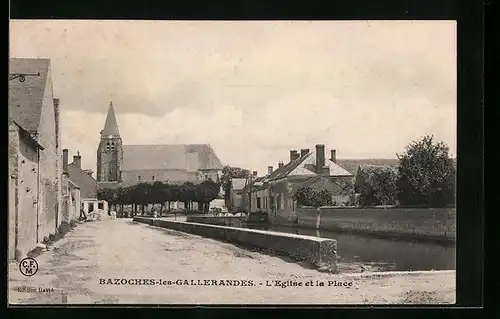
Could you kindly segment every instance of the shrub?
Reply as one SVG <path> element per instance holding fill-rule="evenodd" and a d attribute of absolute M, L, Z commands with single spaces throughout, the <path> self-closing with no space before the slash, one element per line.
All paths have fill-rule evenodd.
<path fill-rule="evenodd" d="M 298 204 L 302 206 L 307 206 L 318 207 L 330 205 L 332 204 L 332 194 L 329 190 L 325 189 L 317 190 L 311 187 L 308 186 L 299 188 L 294 196 L 294 199 L 297 200 Z"/>
<path fill-rule="evenodd" d="M 363 206 L 390 205 L 394 205 L 396 202 L 397 189 L 396 182 L 398 177 L 397 173 L 393 168 L 384 166 L 367 166 L 359 169 L 357 176 L 356 191 L 359 195 L 359 204 Z"/>

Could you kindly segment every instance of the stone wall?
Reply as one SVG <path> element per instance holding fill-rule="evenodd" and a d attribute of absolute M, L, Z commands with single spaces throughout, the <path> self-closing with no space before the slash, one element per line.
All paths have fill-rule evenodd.
<path fill-rule="evenodd" d="M 8 259 L 15 259 L 16 224 L 16 212 L 17 190 L 18 159 L 19 142 L 19 129 L 9 117 L 9 147 L 8 151 L 9 159 L 9 207 L 8 223 L 9 227 L 8 248 Z"/>
<path fill-rule="evenodd" d="M 391 236 L 397 236 L 423 238 L 441 240 L 455 240 L 456 236 L 456 208 L 382 208 L 332 207 L 321 208 L 321 213 L 319 229 L 335 231 L 353 231 L 357 232 Z M 297 214 L 293 216 L 269 216 L 272 222 L 279 225 L 293 226 L 296 218 L 298 217 L 298 226 L 309 228 L 316 228 L 317 218 L 316 208 L 299 208 Z"/>
<path fill-rule="evenodd" d="M 38 134 L 38 141 L 45 148 L 40 153 L 40 179 L 39 224 L 39 236 L 38 240 L 42 241 L 44 237 L 54 232 L 62 219 L 62 204 L 61 181 L 62 169 L 60 143 L 58 143 L 58 134 L 56 134 L 56 118 L 51 73 L 49 68 L 47 76 L 47 81 L 44 93 L 43 103 Z"/>
<path fill-rule="evenodd" d="M 22 138 L 20 138 L 18 157 L 19 162 L 17 178 L 17 227 L 14 226 L 17 231 L 17 249 L 24 254 L 28 252 L 36 246 L 37 240 L 37 212 L 38 190 L 38 156 L 36 148 L 27 141 Z"/>
<path fill-rule="evenodd" d="M 202 236 L 255 247 L 292 256 L 299 259 L 304 259 L 308 260 L 319 267 L 328 267 L 331 271 L 336 271 L 337 261 L 337 244 L 336 240 L 301 235 L 273 232 L 259 230 L 195 223 L 171 221 L 167 220 L 138 217 L 134 217 L 134 221 L 148 224 L 154 226 L 171 229 Z"/>

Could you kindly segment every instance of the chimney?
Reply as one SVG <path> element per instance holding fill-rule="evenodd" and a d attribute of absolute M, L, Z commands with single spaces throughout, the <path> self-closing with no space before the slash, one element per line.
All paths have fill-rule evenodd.
<path fill-rule="evenodd" d="M 79 151 L 77 151 L 77 155 L 74 155 L 73 158 L 73 162 L 77 168 L 81 169 L 81 157 Z"/>
<path fill-rule="evenodd" d="M 268 166 L 268 174 L 272 174 L 273 172 L 273 166 Z"/>
<path fill-rule="evenodd" d="M 291 162 L 298 158 L 299 156 L 297 151 L 295 150 L 290 150 L 290 162 Z"/>
<path fill-rule="evenodd" d="M 278 164 L 278 168 L 282 168 L 283 166 L 283 162 L 280 161 Z"/>
<path fill-rule="evenodd" d="M 302 157 L 308 154 L 309 153 L 309 149 L 301 149 L 300 153 L 300 157 Z"/>
<path fill-rule="evenodd" d="M 253 177 L 257 177 L 258 173 L 257 171 L 253 171 Z"/>
<path fill-rule="evenodd" d="M 63 149 L 63 174 L 68 174 L 68 149 Z"/>
<path fill-rule="evenodd" d="M 317 144 L 316 147 L 316 171 L 317 173 L 321 173 L 323 172 L 323 168 L 325 165 L 325 145 L 323 144 Z"/>
<path fill-rule="evenodd" d="M 331 151 L 331 156 L 330 160 L 335 163 L 336 163 L 336 151 L 337 150 L 333 149 Z"/>

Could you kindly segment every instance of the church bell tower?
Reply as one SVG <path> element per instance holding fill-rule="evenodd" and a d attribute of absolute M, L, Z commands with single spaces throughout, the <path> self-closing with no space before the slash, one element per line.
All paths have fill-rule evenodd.
<path fill-rule="evenodd" d="M 103 129 L 100 133 L 100 141 L 97 153 L 97 182 L 121 182 L 121 171 L 123 160 L 123 155 L 122 140 L 120 136 L 112 102 L 110 102 L 105 124 Z"/>

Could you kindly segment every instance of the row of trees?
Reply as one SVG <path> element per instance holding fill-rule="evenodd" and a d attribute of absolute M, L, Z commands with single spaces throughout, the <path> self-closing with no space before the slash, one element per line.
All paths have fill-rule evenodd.
<path fill-rule="evenodd" d="M 358 202 L 361 206 L 392 205 L 440 207 L 455 204 L 455 185 L 456 169 L 454 161 L 449 156 L 449 148 L 445 143 L 434 141 L 432 136 L 425 136 L 421 140 L 413 142 L 407 146 L 404 153 L 398 154 L 399 164 L 397 169 L 389 167 L 366 168 L 358 173 L 357 180 L 362 182 L 357 183 L 354 192 L 359 194 Z M 305 187 L 298 190 L 295 196 L 296 200 L 302 205 L 315 207 L 331 205 L 331 193 L 325 190 L 320 192 L 309 187 Z"/>
<path fill-rule="evenodd" d="M 169 211 L 172 202 L 183 202 L 188 211 L 192 211 L 193 203 L 198 203 L 198 209 L 204 211 L 208 211 L 209 203 L 218 197 L 220 188 L 220 184 L 216 183 L 211 180 L 207 180 L 197 184 L 186 182 L 179 185 L 166 182 L 157 181 L 153 183 L 141 183 L 127 187 L 122 187 L 111 189 L 99 189 L 97 195 L 98 199 L 106 200 L 109 204 L 116 207 L 121 206 L 121 213 L 124 205 L 133 205 L 134 214 L 137 212 L 139 205 L 143 214 L 146 206 L 152 204 L 160 204 L 160 213 L 166 207 Z"/>

